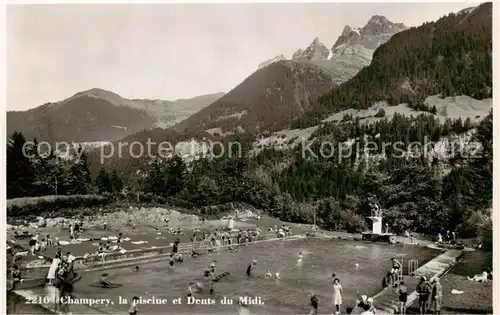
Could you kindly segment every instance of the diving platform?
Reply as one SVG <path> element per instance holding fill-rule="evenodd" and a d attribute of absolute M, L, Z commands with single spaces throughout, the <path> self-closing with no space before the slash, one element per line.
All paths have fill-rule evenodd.
<path fill-rule="evenodd" d="M 395 243 L 395 233 L 389 233 L 387 223 L 385 226 L 385 231 L 383 231 L 382 218 L 382 209 L 380 209 L 378 205 L 374 204 L 372 207 L 371 216 L 367 217 L 372 221 L 372 230 L 368 232 L 362 232 L 362 240 L 376 242 Z"/>

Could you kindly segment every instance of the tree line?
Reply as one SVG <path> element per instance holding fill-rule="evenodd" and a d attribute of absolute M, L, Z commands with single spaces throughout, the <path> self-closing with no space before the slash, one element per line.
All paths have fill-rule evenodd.
<path fill-rule="evenodd" d="M 108 172 L 102 167 L 98 176 L 92 181 L 87 154 L 82 146 L 75 147 L 75 151 L 64 157 L 53 151 L 39 149 L 37 140 L 35 138 L 32 143 L 28 142 L 22 133 L 14 132 L 9 139 L 7 145 L 6 169 L 7 177 L 7 198 L 32 197 L 50 195 L 80 195 L 109 192 L 120 192 L 123 188 L 123 183 L 116 170 Z"/>

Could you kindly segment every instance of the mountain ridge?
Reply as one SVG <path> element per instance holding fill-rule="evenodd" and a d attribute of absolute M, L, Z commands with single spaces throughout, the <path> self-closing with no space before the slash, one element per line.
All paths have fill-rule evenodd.
<path fill-rule="evenodd" d="M 267 128 L 287 125 L 296 117 L 300 116 L 309 105 L 312 99 L 317 98 L 334 86 L 331 74 L 323 68 L 311 64 L 287 60 L 282 60 L 255 71 L 241 83 L 218 100 L 173 127 L 178 132 L 193 131 L 204 131 L 216 128 L 220 128 L 223 132 L 239 133 L 244 132 L 257 132 Z"/>
<path fill-rule="evenodd" d="M 7 133 L 9 137 L 15 131 L 22 131 L 28 139 L 36 138 L 40 141 L 47 141 L 51 142 L 60 141 L 90 142 L 95 141 L 111 141 L 120 139 L 141 130 L 158 127 L 167 128 L 182 120 L 221 97 L 225 93 L 218 93 L 202 95 L 189 99 L 180 99 L 173 101 L 138 99 L 130 99 L 124 98 L 114 92 L 98 88 L 92 88 L 75 94 L 59 102 L 52 102 L 24 111 L 7 111 Z"/>

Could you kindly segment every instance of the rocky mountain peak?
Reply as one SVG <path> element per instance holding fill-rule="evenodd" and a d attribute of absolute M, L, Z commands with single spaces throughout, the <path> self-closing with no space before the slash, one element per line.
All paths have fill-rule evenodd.
<path fill-rule="evenodd" d="M 371 17 L 367 24 L 384 24 L 391 23 L 385 16 L 379 15 L 375 15 Z"/>
<path fill-rule="evenodd" d="M 386 34 L 391 33 L 389 34 L 394 34 L 407 28 L 401 23 L 394 23 L 389 20 L 384 16 L 374 15 L 370 19 L 367 23 L 363 28 L 363 35 L 377 35 Z"/>
<path fill-rule="evenodd" d="M 341 36 L 347 36 L 352 32 L 352 28 L 348 25 L 345 25 L 342 33 Z"/>
<path fill-rule="evenodd" d="M 389 39 L 393 35 L 407 28 L 403 23 L 393 23 L 384 16 L 378 15 L 374 15 L 369 20 L 365 26 L 361 28 L 353 28 L 347 25 L 344 28 L 342 33 L 338 38 L 332 48 L 333 52 L 340 47 L 346 46 L 345 44 L 351 45 L 360 44 L 366 48 L 372 50 L 377 48 L 381 44 Z"/>
<path fill-rule="evenodd" d="M 295 53 L 294 54 L 292 58 L 294 60 L 300 59 L 313 60 L 327 60 L 330 53 L 329 49 L 322 43 L 318 37 L 316 37 L 310 45 L 303 51 L 300 49 Z"/>
<path fill-rule="evenodd" d="M 302 49 L 298 49 L 292 56 L 293 61 L 294 60 L 301 57 L 303 53 L 303 50 Z"/>

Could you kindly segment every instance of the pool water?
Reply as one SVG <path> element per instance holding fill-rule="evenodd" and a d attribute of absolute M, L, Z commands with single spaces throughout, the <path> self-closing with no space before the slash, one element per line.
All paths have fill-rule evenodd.
<path fill-rule="evenodd" d="M 243 247 L 237 252 L 226 252 L 190 258 L 171 269 L 166 261 L 140 265 L 140 272 L 133 272 L 132 267 L 87 273 L 75 284 L 74 293 L 79 298 L 109 298 L 115 304 L 107 306 L 96 306 L 96 308 L 107 313 L 128 313 L 128 304 L 119 304 L 120 298 L 130 301 L 132 297 L 168 299 L 168 304 L 138 304 L 139 314 L 235 314 L 238 298 L 242 296 L 261 297 L 264 305 L 252 305 L 247 308 L 254 314 L 302 314 L 309 310 L 308 294 L 314 291 L 320 300 L 319 313 L 333 313 L 331 276 L 334 272 L 343 286 L 343 300 L 342 311 L 354 304 L 357 290 L 369 296 L 378 293 L 382 288 L 382 279 L 391 266 L 390 258 L 395 257 L 402 262 L 405 270 L 408 268 L 408 259 L 418 259 L 420 266 L 437 255 L 437 251 L 421 247 L 371 243 L 335 240 L 305 239 L 301 240 L 268 242 Z M 202 273 L 213 260 L 217 260 L 216 274 L 230 272 L 229 276 L 216 283 L 214 296 L 210 296 L 207 289 L 203 293 L 194 294 L 196 298 L 205 299 L 213 297 L 216 301 L 215 305 L 186 305 L 187 285 L 192 281 L 203 281 Z M 108 272 L 110 281 L 122 284 L 120 288 L 108 289 L 94 287 L 90 285 L 98 280 L 100 273 Z M 245 272 L 248 264 L 254 259 L 259 260 L 252 276 L 248 279 Z M 281 280 L 263 279 L 267 269 L 280 273 Z M 219 301 L 225 297 L 234 299 L 234 305 L 222 305 Z M 297 257 L 299 252 L 303 253 L 304 257 L 302 266 L 297 268 Z M 171 300 L 182 296 L 183 304 L 174 305 Z"/>

